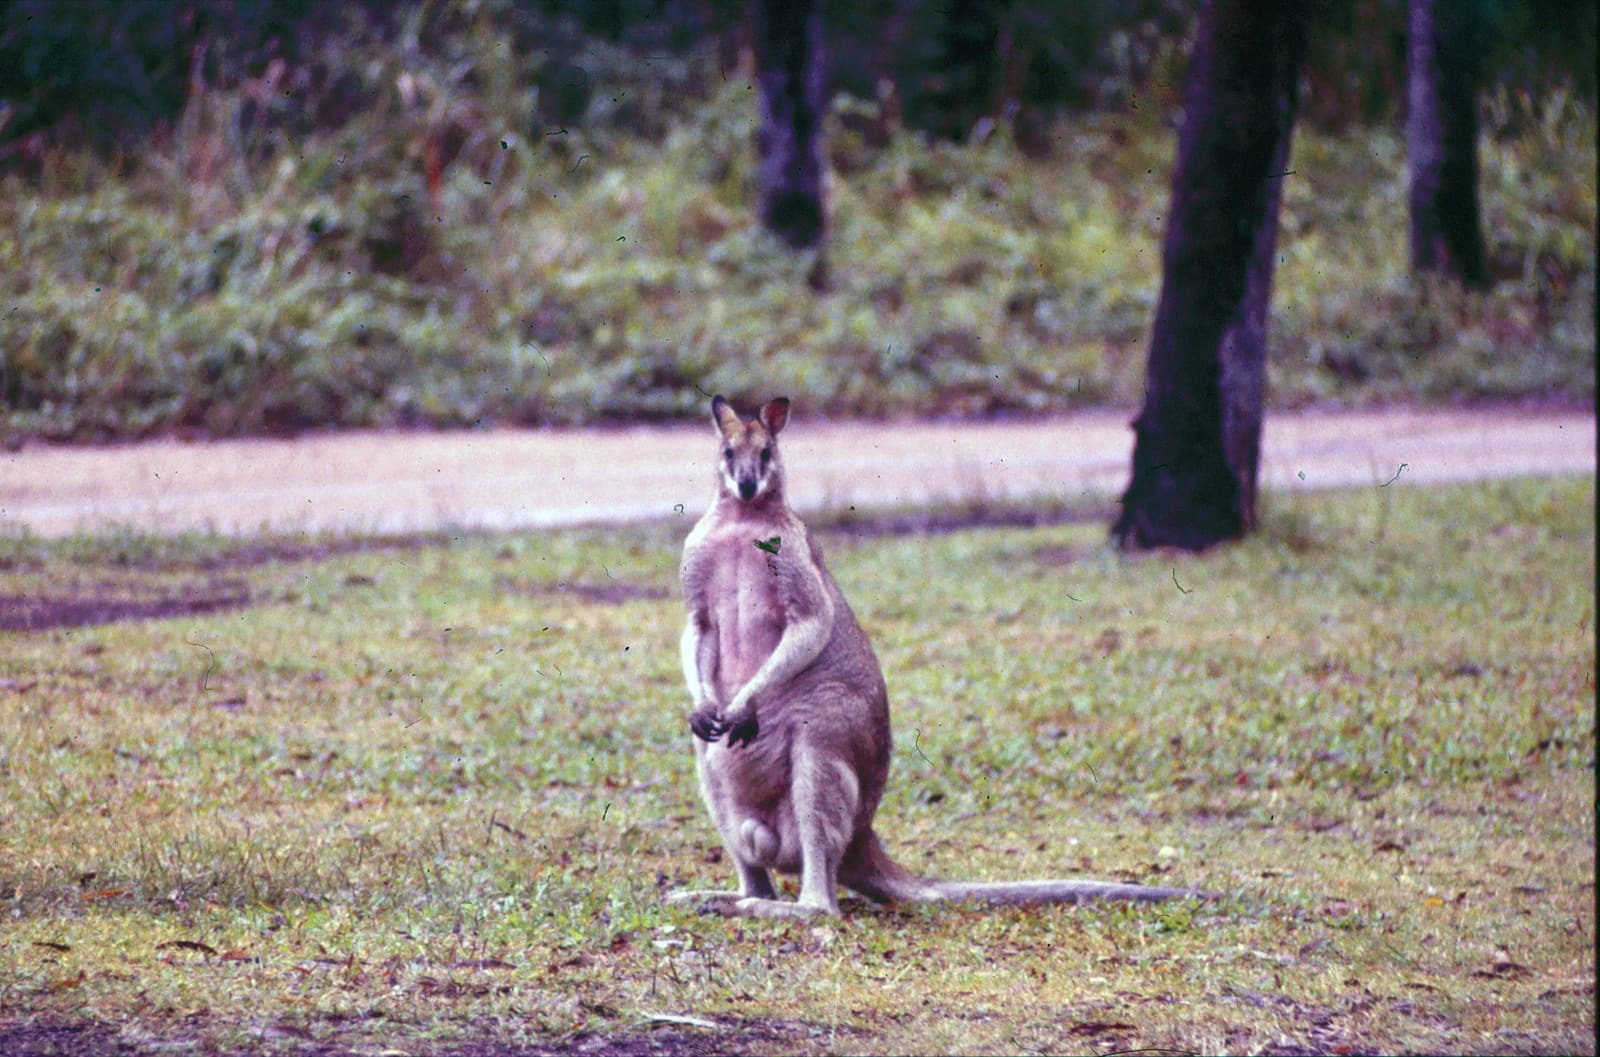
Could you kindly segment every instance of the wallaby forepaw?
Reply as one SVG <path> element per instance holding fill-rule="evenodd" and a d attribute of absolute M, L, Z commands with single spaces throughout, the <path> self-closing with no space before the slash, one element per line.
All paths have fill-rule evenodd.
<path fill-rule="evenodd" d="M 729 747 L 737 747 L 748 744 L 757 738 L 759 728 L 756 716 L 752 710 L 741 714 L 736 714 L 723 720 L 723 728 L 727 734 Z"/>
<path fill-rule="evenodd" d="M 718 741 L 728 728 L 718 713 L 707 708 L 692 712 L 689 718 L 690 727 L 695 736 L 706 742 L 711 743 Z"/>

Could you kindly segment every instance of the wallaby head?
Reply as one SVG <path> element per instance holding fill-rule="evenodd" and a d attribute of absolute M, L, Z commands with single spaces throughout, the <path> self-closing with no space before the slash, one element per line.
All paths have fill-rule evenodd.
<path fill-rule="evenodd" d="M 779 397 L 762 406 L 756 418 L 744 421 L 723 397 L 717 395 L 712 402 L 713 420 L 722 443 L 719 476 L 723 490 L 746 503 L 781 492 L 782 470 L 775 437 L 788 421 L 789 399 Z"/>

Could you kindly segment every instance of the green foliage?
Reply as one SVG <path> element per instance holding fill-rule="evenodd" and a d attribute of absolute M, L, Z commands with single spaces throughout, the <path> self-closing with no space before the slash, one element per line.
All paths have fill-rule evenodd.
<path fill-rule="evenodd" d="M 1285 196 L 1269 358 L 1269 385 L 1277 399 L 1293 402 L 1358 397 L 1398 400 L 1423 396 L 1443 400 L 1525 396 L 1592 397 L 1593 389 L 1581 376 L 1594 370 L 1593 242 L 1565 218 L 1593 214 L 1593 194 L 1567 182 L 1559 167 L 1574 163 L 1586 175 L 1593 164 L 1568 155 L 1566 145 L 1594 126 L 1559 93 L 1542 102 L 1504 90 L 1493 96 L 1489 110 L 1490 137 L 1481 147 L 1480 190 L 1493 286 L 1479 293 L 1408 273 L 1406 231 L 1403 145 L 1397 133 L 1366 132 L 1359 153 L 1351 141 L 1298 136 Z M 1360 186 L 1358 196 L 1340 191 Z"/>
<path fill-rule="evenodd" d="M 359 70 L 322 65 L 318 53 L 354 48 L 376 35 L 410 52 L 428 52 L 465 34 L 493 32 L 519 53 L 541 56 L 518 84 L 533 84 L 544 119 L 563 124 L 595 120 L 605 113 L 648 135 L 659 135 L 659 105 L 679 96 L 694 54 L 735 51 L 745 10 L 734 0 L 594 2 L 584 0 L 463 0 L 398 5 L 362 0 L 334 9 L 302 0 L 244 0 L 176 7 L 161 0 L 14 0 L 0 8 L 0 160 L 17 139 L 63 143 L 88 136 L 102 146 L 132 147 L 177 119 L 196 80 L 231 88 L 286 60 L 331 89 L 332 108 L 312 116 L 319 123 L 349 108 Z M 924 0 L 891 3 L 828 3 L 823 11 L 831 90 L 872 98 L 887 79 L 912 127 L 965 138 L 978 121 L 1023 109 L 1030 119 L 1069 108 L 1120 108 L 1137 102 L 1172 105 L 1181 80 L 1194 9 L 1174 0 L 1071 4 L 943 5 Z M 1308 116 L 1326 128 L 1393 118 L 1403 94 L 1406 0 L 1340 0 L 1316 5 L 1308 72 Z M 1572 85 L 1591 104 L 1595 97 L 1595 6 L 1563 0 L 1493 0 L 1483 4 L 1490 36 L 1484 54 L 1485 84 L 1541 94 L 1558 85 Z M 609 86 L 635 80 L 643 93 L 625 96 Z M 281 111 L 283 100 L 261 95 L 257 105 Z M 39 143 L 27 143 L 16 153 L 33 155 Z"/>
<path fill-rule="evenodd" d="M 13 0 L 0 7 L 0 163 L 17 152 L 15 141 L 30 138 L 57 143 L 86 140 L 100 148 L 133 146 L 173 121 L 181 112 L 193 76 L 223 66 L 232 75 L 256 68 L 295 43 L 297 29 L 311 30 L 307 0 L 230 0 L 225 4 L 175 5 L 164 0 L 75 0 L 67 5 L 44 0 Z"/>
<path fill-rule="evenodd" d="M 82 147 L 42 146 L 33 172 L 0 175 L 0 252 L 27 265 L 0 273 L 0 439 L 105 439 L 173 432 L 221 436 L 327 427 L 562 423 L 680 417 L 698 407 L 704 390 L 754 397 L 789 388 L 842 415 L 982 414 L 1136 403 L 1142 388 L 1143 340 L 1157 300 L 1173 141 L 1160 107 L 1060 116 L 1027 151 L 1004 125 L 959 146 L 905 131 L 888 104 L 840 96 L 829 124 L 831 236 L 822 294 L 806 286 L 822 264 L 785 253 L 753 220 L 754 81 L 695 49 L 650 56 L 529 8 L 488 3 L 398 8 L 390 22 L 350 9 L 340 30 L 302 40 L 291 58 L 227 80 L 197 75 L 176 125 L 137 156 L 106 158 Z M 1472 294 L 1408 278 L 1404 249 L 1404 157 L 1395 133 L 1375 127 L 1299 134 L 1287 187 L 1273 325 L 1270 399 L 1275 402 L 1594 397 L 1595 114 L 1575 95 L 1501 88 L 1488 99 L 1482 194 L 1495 286 Z"/>
<path fill-rule="evenodd" d="M 661 1014 L 712 1022 L 671 1048 L 750 1052 L 1069 1051 L 1110 1035 L 1118 1048 L 1254 1052 L 1299 1039 L 1354 1052 L 1575 1051 L 1593 1032 L 1595 486 L 1591 478 L 1294 496 L 1251 541 L 1200 556 L 1119 556 L 1094 524 L 904 536 L 825 531 L 831 566 L 873 637 L 894 698 L 897 750 L 879 828 L 893 854 L 918 871 L 977 879 L 1075 874 L 1195 883 L 1229 893 L 1220 903 L 1016 910 L 848 905 L 843 921 L 793 924 L 703 918 L 663 904 L 664 888 L 725 884 L 729 872 L 696 797 L 677 655 L 676 526 L 438 540 L 10 539 L 0 551 L 0 595 L 169 596 L 215 574 L 241 581 L 250 601 L 237 609 L 0 636 L 0 1032 L 17 1024 L 102 1022 L 143 1048 L 293 1054 L 311 1040 L 331 1051 L 482 1052 L 608 1044 L 622 1053 L 661 1045 Z"/>

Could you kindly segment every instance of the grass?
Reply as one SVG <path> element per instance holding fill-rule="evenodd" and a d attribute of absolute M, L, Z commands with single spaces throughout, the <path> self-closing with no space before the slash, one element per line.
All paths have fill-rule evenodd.
<path fill-rule="evenodd" d="M 662 903 L 664 889 L 725 884 L 728 871 L 694 791 L 676 649 L 675 563 L 682 525 L 351 545 L 292 539 L 246 544 L 214 539 L 0 540 L 0 594 L 182 598 L 225 576 L 248 604 L 229 609 L 0 637 L 0 1027 L 90 1024 L 135 1046 L 231 1052 L 433 1052 L 576 1046 L 755 1052 L 1278 1051 L 1579 1052 L 1594 1035 L 1594 484 L 1583 479 L 1276 497 L 1258 538 L 1203 556 L 1122 557 L 1104 548 L 1102 526 L 1078 524 L 882 536 L 852 525 L 826 533 L 832 567 L 873 637 L 890 682 L 899 740 L 879 827 L 893 852 L 918 871 L 981 878 L 1083 874 L 1201 884 L 1228 893 L 1218 904 L 1007 911 L 850 905 L 843 920 L 803 925 L 702 918 Z"/>
<path fill-rule="evenodd" d="M 0 273 L 0 439 L 88 440 L 170 433 L 235 436 L 322 427 L 571 423 L 696 415 L 707 391 L 749 398 L 780 390 L 804 392 L 842 416 L 971 415 L 1135 404 L 1142 391 L 1145 339 L 1156 301 L 1175 136 L 1161 107 L 1059 116 L 1049 130 L 1050 158 L 1029 156 L 1003 130 L 961 147 L 903 130 L 873 104 L 841 97 L 829 122 L 829 292 L 809 292 L 810 260 L 785 253 L 753 219 L 755 94 L 748 70 L 723 70 L 707 55 L 649 65 L 599 52 L 575 53 L 598 87 L 581 121 L 542 117 L 540 87 L 556 68 L 548 49 L 522 52 L 486 13 L 430 25 L 423 8 L 403 17 L 400 42 L 348 29 L 301 79 L 196 87 L 179 126 L 139 156 L 109 161 L 63 147 L 44 157 L 37 174 L 0 176 L 0 251 L 29 265 Z M 1499 89 L 1485 95 L 1480 192 L 1495 285 L 1475 293 L 1408 275 L 1404 146 L 1397 128 L 1299 129 L 1286 186 L 1268 382 L 1275 405 L 1510 399 L 1594 400 L 1595 118 L 1593 103 L 1559 92 L 1537 99 Z"/>

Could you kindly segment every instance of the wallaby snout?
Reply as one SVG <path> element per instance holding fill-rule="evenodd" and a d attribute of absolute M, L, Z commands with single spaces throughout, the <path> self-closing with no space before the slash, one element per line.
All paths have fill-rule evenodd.
<path fill-rule="evenodd" d="M 762 487 L 762 475 L 750 471 L 749 467 L 739 467 L 738 473 L 734 473 L 734 480 L 738 481 L 738 488 L 734 488 L 740 499 L 745 502 L 750 502 Z"/>

